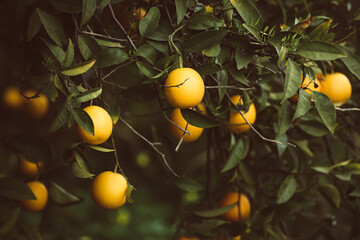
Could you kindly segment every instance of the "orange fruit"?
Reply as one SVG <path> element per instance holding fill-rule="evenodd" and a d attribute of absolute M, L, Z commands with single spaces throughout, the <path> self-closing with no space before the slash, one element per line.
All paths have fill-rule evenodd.
<path fill-rule="evenodd" d="M 352 87 L 350 82 L 346 75 L 345 75 L 341 73 L 337 72 L 332 74 L 327 74 L 326 78 L 322 81 L 320 83 L 320 92 L 321 92 L 328 96 L 334 104 L 336 106 L 340 106 L 347 102 L 350 98 L 352 93 Z"/>
<path fill-rule="evenodd" d="M 80 125 L 76 124 L 76 128 L 79 136 L 83 141 L 91 145 L 96 145 L 100 144 L 104 142 L 111 136 L 113 128 L 113 125 L 112 120 L 110 116 L 106 110 L 98 106 L 92 105 L 94 106 L 89 106 L 83 109 L 86 113 L 87 112 L 91 119 L 93 123 L 94 127 L 94 136 L 93 136 L 85 131 Z"/>
<path fill-rule="evenodd" d="M 188 124 L 187 128 L 186 130 L 192 134 L 190 135 L 186 133 L 185 134 L 183 140 L 183 142 L 192 142 L 198 139 L 201 135 L 203 131 L 203 128 L 201 128 Z M 187 124 L 187 122 L 183 117 L 180 109 L 174 109 L 168 118 L 182 128 L 185 129 Z M 171 134 L 176 140 L 180 140 L 184 132 L 183 131 L 173 124 L 169 122 L 169 129 Z"/>
<path fill-rule="evenodd" d="M 93 181 L 91 187 L 91 196 L 94 202 L 100 207 L 107 209 L 116 209 L 123 205 L 126 201 L 126 196 L 128 184 L 127 181 L 123 175 L 109 171 L 106 171 L 99 174 Z"/>
<path fill-rule="evenodd" d="M 20 89 L 14 86 L 9 86 L 11 87 L 6 88 L 4 92 L 3 93 L 2 99 L 3 101 L 3 105 L 7 108 L 13 110 L 18 110 L 22 108 L 24 102 L 24 98 L 23 97 L 20 93 Z"/>
<path fill-rule="evenodd" d="M 29 115 L 34 118 L 40 118 L 44 116 L 45 116 L 48 111 L 49 107 L 49 101 L 47 97 L 43 94 L 41 93 L 40 92 L 38 97 L 34 97 L 38 92 L 39 91 L 31 90 L 27 90 L 23 93 L 23 95 L 31 99 L 24 98 L 24 106 L 25 112 Z"/>
<path fill-rule="evenodd" d="M 176 108 L 184 109 L 194 107 L 200 103 L 204 95 L 205 89 L 204 82 L 202 78 L 198 72 L 191 68 L 179 68 L 174 70 L 170 73 L 166 79 L 164 91 L 165 97 L 169 104 Z"/>
<path fill-rule="evenodd" d="M 27 182 L 28 187 L 29 187 L 35 196 L 37 200 L 24 200 L 20 201 L 20 206 L 24 209 L 31 212 L 36 212 L 40 211 L 46 206 L 48 199 L 48 192 L 46 187 L 43 183 L 36 181 L 29 181 L 31 182 Z"/>
<path fill-rule="evenodd" d="M 242 133 L 247 131 L 251 128 L 250 127 L 238 111 L 230 110 L 229 122 L 229 126 L 228 126 L 233 132 L 238 133 Z M 248 110 L 245 114 L 242 110 L 244 116 L 248 121 L 250 124 L 254 124 L 256 119 L 256 110 L 255 106 L 252 102 Z M 236 105 L 240 102 L 242 103 L 242 100 L 240 95 L 236 95 L 231 97 L 232 102 Z"/>
<path fill-rule="evenodd" d="M 38 166 L 41 167 L 43 164 L 42 160 L 41 162 L 40 160 L 37 164 L 29 161 L 24 157 L 21 157 L 19 165 L 19 169 L 22 176 L 26 178 L 30 178 L 35 176 L 37 175 L 39 171 Z"/>
<path fill-rule="evenodd" d="M 320 91 L 320 82 L 317 76 L 319 75 L 316 75 L 315 80 L 315 83 L 313 81 L 312 82 L 310 78 L 306 76 L 299 88 L 303 88 L 305 92 L 307 92 L 311 97 L 312 95 L 312 91 Z M 297 103 L 298 99 L 298 94 L 297 94 L 290 98 L 290 99 L 292 102 Z M 316 82 L 317 86 L 316 88 L 315 85 L 315 84 Z"/>
<path fill-rule="evenodd" d="M 222 207 L 223 207 L 231 205 L 235 203 L 239 203 L 232 208 L 232 209 L 225 213 L 221 215 L 222 218 L 230 221 L 234 221 L 238 222 L 240 221 L 244 222 L 245 221 L 249 218 L 251 209 L 250 202 L 246 195 L 237 193 L 238 192 L 229 192 L 222 197 L 219 204 L 221 208 Z M 239 204 L 240 205 L 240 212 L 239 210 Z M 239 211 L 241 214 L 239 217 Z"/>

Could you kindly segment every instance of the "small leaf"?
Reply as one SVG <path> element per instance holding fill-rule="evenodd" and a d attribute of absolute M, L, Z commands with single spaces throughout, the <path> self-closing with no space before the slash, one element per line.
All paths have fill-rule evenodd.
<path fill-rule="evenodd" d="M 180 23 L 183 19 L 186 13 L 186 1 L 182 0 L 175 0 L 176 12 L 177 20 L 177 24 L 181 24 Z"/>
<path fill-rule="evenodd" d="M 305 58 L 306 58 L 313 60 L 328 61 L 337 60 L 335 59 L 346 57 L 344 53 L 334 46 L 328 43 L 317 41 L 305 41 L 307 42 L 302 42 L 300 43 L 298 48 L 296 51 L 296 53 Z"/>
<path fill-rule="evenodd" d="M 298 101 L 295 113 L 292 120 L 294 121 L 294 120 L 299 118 L 303 116 L 310 110 L 311 106 L 311 98 L 309 94 L 301 88 L 299 90 L 299 94 Z"/>
<path fill-rule="evenodd" d="M 96 175 L 89 172 L 88 168 L 84 160 L 81 156 L 76 150 L 75 153 L 75 160 L 72 165 L 72 170 L 75 176 L 79 178 L 91 178 Z"/>
<path fill-rule="evenodd" d="M 277 204 L 281 204 L 286 202 L 294 195 L 296 191 L 297 185 L 295 178 L 293 176 L 289 175 L 282 183 L 279 189 L 277 196 Z"/>
<path fill-rule="evenodd" d="M 110 66 L 122 63 L 128 59 L 128 55 L 124 50 L 117 48 L 107 48 L 100 51 L 94 53 L 93 56 L 97 61 L 94 67 L 97 68 L 109 67 Z"/>
<path fill-rule="evenodd" d="M 74 56 L 74 47 L 72 42 L 70 38 L 69 40 L 68 47 L 66 52 L 64 61 L 63 61 L 61 66 L 63 67 L 67 67 L 71 66 L 72 62 L 73 64 Z"/>
<path fill-rule="evenodd" d="M 230 75 L 237 81 L 245 85 L 245 86 L 249 86 L 249 81 L 248 81 L 243 73 L 244 72 L 238 71 L 234 68 L 228 68 L 227 70 Z"/>
<path fill-rule="evenodd" d="M 81 26 L 82 26 L 91 19 L 96 9 L 96 0 L 82 0 L 82 9 Z"/>
<path fill-rule="evenodd" d="M 208 210 L 196 211 L 192 213 L 194 214 L 201 217 L 215 217 L 223 214 L 234 208 L 237 204 L 238 203 L 235 203 L 224 207 Z"/>
<path fill-rule="evenodd" d="M 115 101 L 111 104 L 110 108 L 109 113 L 111 117 L 113 124 L 115 125 L 118 121 L 120 117 L 121 112 L 119 104 L 118 105 L 117 101 Z"/>
<path fill-rule="evenodd" d="M 85 129 L 85 131 L 93 136 L 94 136 L 94 126 L 92 120 L 88 114 L 83 110 L 79 108 L 72 108 L 71 110 L 70 108 L 71 114 L 75 120 L 84 131 Z"/>
<path fill-rule="evenodd" d="M 260 31 L 254 26 L 249 24 L 244 23 L 243 26 L 245 28 L 258 40 L 261 41 Z"/>
<path fill-rule="evenodd" d="M 209 14 L 200 11 L 196 13 L 191 15 L 190 19 L 188 21 L 186 26 L 190 29 L 195 30 L 203 30 L 208 28 L 221 27 L 222 25 L 222 21 L 213 15 Z"/>
<path fill-rule="evenodd" d="M 260 29 L 262 25 L 262 19 L 261 15 L 259 11 L 253 3 L 252 1 L 248 0 L 230 0 L 231 4 L 233 5 L 244 21 L 248 24 L 253 25 Z"/>
<path fill-rule="evenodd" d="M 210 128 L 218 126 L 219 124 L 216 123 L 206 116 L 196 111 L 189 109 L 181 109 L 181 113 L 185 120 L 191 125 L 202 128 Z"/>
<path fill-rule="evenodd" d="M 283 96 L 281 102 L 282 103 L 289 98 L 295 95 L 298 89 L 301 84 L 301 70 L 297 63 L 292 61 L 291 59 L 288 59 L 288 63 L 286 69 L 285 82 L 285 86 Z"/>
<path fill-rule="evenodd" d="M 96 41 L 92 38 L 88 36 L 79 34 L 78 37 L 78 44 L 79 50 L 84 59 L 86 60 L 90 59 L 90 58 L 93 54 L 101 51 L 101 48 Z M 99 57 L 96 57 L 97 60 L 102 61 Z"/>
<path fill-rule="evenodd" d="M 299 124 L 299 128 L 301 129 L 308 134 L 312 136 L 320 137 L 325 135 L 329 133 L 329 131 L 326 126 L 325 127 L 322 123 L 315 121 L 304 121 Z"/>
<path fill-rule="evenodd" d="M 278 125 L 277 134 L 277 138 L 284 134 L 289 129 L 291 122 L 292 117 L 292 113 L 293 113 L 291 104 L 289 101 L 285 101 L 282 105 L 280 111 L 279 121 Z"/>
<path fill-rule="evenodd" d="M 50 126 L 49 131 L 50 133 L 54 132 L 59 129 L 67 123 L 70 116 L 70 113 L 66 106 L 64 105 L 61 110 L 60 110 L 55 118 L 55 119 Z"/>
<path fill-rule="evenodd" d="M 241 51 L 237 48 L 235 51 L 235 59 L 238 71 L 239 70 L 243 68 L 246 68 L 249 63 L 251 62 L 252 58 L 253 57 Z"/>
<path fill-rule="evenodd" d="M 221 50 L 221 45 L 219 44 L 215 44 L 215 45 L 210 47 L 210 48 L 205 49 L 201 52 L 206 56 L 211 57 L 216 57 L 220 54 Z"/>
<path fill-rule="evenodd" d="M 161 16 L 160 11 L 157 7 L 151 7 L 146 16 L 141 19 L 139 23 L 139 31 L 142 37 L 146 36 L 152 33 L 157 29 L 159 22 Z"/>
<path fill-rule="evenodd" d="M 134 200 L 132 198 L 132 193 L 135 189 L 136 190 L 133 185 L 129 184 L 128 185 L 128 186 L 126 194 L 126 201 L 130 203 L 134 203 Z"/>
<path fill-rule="evenodd" d="M 214 45 L 222 40 L 228 32 L 229 31 L 223 30 L 208 30 L 210 31 L 206 31 L 199 33 L 198 33 L 192 36 L 185 42 L 184 47 L 185 51 L 192 53 L 197 52 L 199 52 L 210 47 Z"/>
<path fill-rule="evenodd" d="M 67 68 L 63 68 L 61 71 L 61 73 L 67 76 L 74 76 L 82 74 L 86 72 L 95 64 L 96 60 L 95 59 L 87 62 L 84 62 L 77 64 L 71 66 Z"/>
<path fill-rule="evenodd" d="M 66 55 L 62 48 L 57 45 L 56 46 L 53 42 L 43 38 L 41 38 L 41 39 L 49 49 L 56 59 L 61 63 L 64 61 Z"/>
<path fill-rule="evenodd" d="M 60 46 L 64 43 L 65 37 L 64 31 L 62 25 L 57 18 L 46 12 L 38 8 L 36 8 L 36 10 L 40 19 L 40 20 L 49 36 L 56 44 Z"/>
<path fill-rule="evenodd" d="M 318 187 L 318 189 L 322 196 L 333 206 L 339 209 L 341 201 L 341 196 L 339 191 L 334 185 L 330 184 L 320 184 Z"/>
<path fill-rule="evenodd" d="M 95 146 L 89 145 L 90 148 L 100 152 L 108 153 L 109 152 L 113 152 L 117 150 L 113 149 L 110 149 L 98 146 Z"/>
<path fill-rule="evenodd" d="M 117 42 L 109 41 L 93 37 L 92 39 L 94 39 L 97 43 L 98 45 L 102 47 L 117 48 L 124 48 L 124 46 L 120 44 L 122 43 Z"/>
<path fill-rule="evenodd" d="M 287 56 L 288 52 L 288 48 L 286 46 L 282 45 L 281 46 L 279 56 L 277 63 L 278 66 L 284 65 L 282 64 L 285 63 Z"/>
<path fill-rule="evenodd" d="M 286 134 L 282 134 L 284 135 L 280 135 L 276 140 L 280 142 L 284 144 L 278 144 L 276 145 L 277 147 L 279 157 L 281 157 L 287 148 L 288 145 L 285 144 L 288 143 L 288 139 Z"/>
<path fill-rule="evenodd" d="M 101 95 L 102 91 L 102 88 L 100 87 L 98 88 L 96 88 L 88 90 L 87 91 L 80 94 L 76 96 L 76 101 L 80 103 L 82 102 L 86 102 L 96 98 Z"/>
<path fill-rule="evenodd" d="M 6 197 L 13 200 L 21 200 L 36 199 L 35 195 L 33 193 L 26 183 L 18 179 L 13 178 L 9 178 L 5 177 L 7 178 L 1 178 L 0 181 L 0 196 Z"/>
<path fill-rule="evenodd" d="M 135 54 L 137 55 L 135 56 L 140 56 L 144 58 L 152 64 L 154 64 L 156 60 L 156 50 L 151 46 L 147 44 L 142 44 L 137 50 Z"/>
<path fill-rule="evenodd" d="M 33 11 L 33 12 L 29 20 L 27 34 L 27 41 L 29 41 L 33 39 L 36 34 L 40 31 L 41 27 L 41 22 L 39 16 L 36 11 Z"/>
<path fill-rule="evenodd" d="M 222 173 L 229 170 L 233 168 L 245 157 L 243 154 L 244 148 L 244 144 L 242 140 L 243 139 L 239 139 L 235 146 L 233 148 L 229 157 L 221 171 L 221 173 Z"/>
<path fill-rule="evenodd" d="M 77 196 L 70 193 L 60 186 L 56 184 L 53 182 L 51 182 L 49 189 L 49 194 L 54 202 L 60 205 L 61 206 L 67 206 L 79 203 L 79 202 L 83 201 L 83 199 Z"/>
<path fill-rule="evenodd" d="M 342 45 L 336 45 L 337 48 L 347 55 L 347 57 L 343 58 L 341 58 L 341 60 L 346 66 L 350 71 L 352 73 L 359 79 L 360 79 L 360 60 L 357 55 L 355 55 L 353 51 L 346 47 Z"/>
<path fill-rule="evenodd" d="M 303 152 L 307 154 L 308 156 L 313 157 L 314 155 L 313 153 L 308 146 L 308 142 L 306 140 L 300 141 L 296 140 L 292 140 L 292 142 L 296 144 L 296 146 L 300 148 Z"/>
<path fill-rule="evenodd" d="M 330 101 L 329 97 L 324 94 L 320 92 L 314 91 L 312 95 L 313 96 L 316 108 L 320 116 L 324 123 L 331 133 L 334 133 L 335 129 L 336 119 L 336 112 L 335 107 L 331 100 Z"/>
<path fill-rule="evenodd" d="M 176 185 L 181 189 L 185 191 L 192 192 L 196 192 L 200 191 L 204 189 L 203 185 L 202 185 L 196 181 L 192 179 L 188 178 L 176 178 L 174 181 L 175 185 Z"/>

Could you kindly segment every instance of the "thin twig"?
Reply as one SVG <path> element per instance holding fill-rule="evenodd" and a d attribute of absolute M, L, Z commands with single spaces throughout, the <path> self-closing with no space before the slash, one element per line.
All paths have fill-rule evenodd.
<path fill-rule="evenodd" d="M 256 64 L 252 64 L 257 67 L 262 68 L 271 72 L 275 74 L 279 74 L 280 72 L 281 71 L 276 71 L 268 67 Z"/>
<path fill-rule="evenodd" d="M 126 89 L 126 87 L 121 86 L 117 84 L 104 80 L 102 80 L 102 82 L 115 86 L 122 89 Z"/>
<path fill-rule="evenodd" d="M 184 131 L 175 149 L 176 153 L 178 151 L 182 143 L 186 133 Z M 187 130 L 189 124 L 187 123 L 186 122 L 185 130 Z"/>
<path fill-rule="evenodd" d="M 162 152 L 155 147 L 162 144 L 157 142 L 152 142 L 150 141 L 138 132 L 128 123 L 120 116 L 119 115 L 119 119 L 130 129 L 138 136 L 151 146 L 162 158 L 166 166 L 173 175 L 177 177 L 182 177 L 179 175 L 171 168 L 166 159 L 166 155 Z"/>
<path fill-rule="evenodd" d="M 104 38 L 105 39 L 114 41 L 122 43 L 125 42 L 126 42 L 129 40 L 123 39 L 114 38 L 112 37 L 96 33 L 84 31 L 80 31 L 80 33 L 92 36 Z"/>
<path fill-rule="evenodd" d="M 114 134 L 111 134 L 112 145 L 114 150 L 114 154 L 116 162 L 114 172 L 118 171 L 117 170 L 118 168 L 120 172 L 123 176 L 124 174 L 120 165 L 118 156 L 116 147 L 114 138 Z M 114 132 L 115 128 L 115 126 L 113 130 Z"/>
<path fill-rule="evenodd" d="M 137 48 L 134 43 L 130 37 L 127 32 L 122 25 L 118 20 L 115 15 L 112 7 L 111 4 L 108 4 L 109 9 L 112 16 L 112 17 L 122 32 L 126 37 L 132 48 L 133 48 L 136 52 Z"/>
<path fill-rule="evenodd" d="M 343 108 L 335 107 L 336 110 L 344 112 L 349 111 L 360 111 L 360 108 Z"/>
<path fill-rule="evenodd" d="M 179 87 L 185 84 L 186 81 L 190 79 L 188 78 L 186 78 L 182 83 L 175 85 L 169 85 L 171 86 L 165 85 L 160 85 L 161 87 L 170 88 Z"/>
<path fill-rule="evenodd" d="M 167 14 L 169 21 L 171 25 L 172 27 L 173 25 L 173 24 L 170 13 L 169 12 L 168 7 L 166 2 L 165 0 L 164 4 Z"/>
<path fill-rule="evenodd" d="M 107 78 L 113 74 L 114 73 L 121 68 L 126 66 L 132 63 L 133 62 L 127 62 L 125 63 L 121 65 L 120 65 L 112 70 L 101 79 L 103 80 Z"/>

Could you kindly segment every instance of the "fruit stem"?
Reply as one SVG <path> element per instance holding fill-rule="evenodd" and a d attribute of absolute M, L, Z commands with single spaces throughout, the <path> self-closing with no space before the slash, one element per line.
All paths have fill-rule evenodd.
<path fill-rule="evenodd" d="M 173 40 L 174 35 L 186 25 L 183 25 L 181 26 L 175 30 L 172 34 L 169 35 L 169 44 L 171 48 L 172 46 L 175 50 L 178 56 L 179 60 L 179 64 L 180 68 L 183 68 L 183 61 L 182 54 L 178 47 L 175 44 Z"/>
<path fill-rule="evenodd" d="M 124 175 L 120 165 L 118 156 L 115 144 L 114 136 L 113 132 L 111 135 L 113 150 L 114 148 L 114 153 L 116 162 L 114 172 L 115 174 L 117 171 L 118 168 L 119 170 L 120 171 L 122 175 Z M 114 132 L 114 129 L 113 130 Z"/>

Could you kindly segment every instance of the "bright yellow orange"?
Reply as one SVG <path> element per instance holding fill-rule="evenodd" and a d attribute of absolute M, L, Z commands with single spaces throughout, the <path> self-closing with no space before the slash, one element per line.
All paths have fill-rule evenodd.
<path fill-rule="evenodd" d="M 183 142 L 192 142 L 198 139 L 201 135 L 203 131 L 203 128 L 201 128 L 188 124 L 188 125 L 186 130 L 192 134 L 190 135 L 186 133 L 185 134 L 183 140 Z M 172 113 L 170 114 L 169 119 L 175 123 L 179 126 L 184 129 L 186 128 L 187 122 L 183 117 L 180 109 L 174 109 Z M 169 123 L 169 128 L 170 132 L 172 135 L 176 140 L 180 140 L 184 132 L 172 123 Z"/>
<path fill-rule="evenodd" d="M 31 182 L 27 182 L 28 187 L 29 187 L 35 196 L 37 200 L 24 200 L 20 201 L 20 204 L 22 208 L 28 211 L 33 212 L 37 212 L 42 210 L 46 206 L 48 199 L 48 192 L 46 187 L 43 183 L 36 181 L 29 181 Z"/>
<path fill-rule="evenodd" d="M 111 136 L 113 128 L 113 125 L 112 120 L 110 116 L 106 110 L 98 106 L 89 106 L 83 109 L 86 113 L 87 112 L 91 119 L 93 123 L 94 127 L 94 136 L 88 133 L 83 129 L 82 129 L 80 125 L 76 124 L 76 128 L 79 136 L 83 141 L 91 145 L 96 145 L 100 144 L 104 142 Z"/>
<path fill-rule="evenodd" d="M 172 71 L 168 76 L 165 82 L 165 86 L 164 91 L 165 97 L 169 104 L 176 108 L 184 109 L 194 107 L 200 103 L 204 95 L 205 89 L 204 82 L 202 78 L 198 72 L 191 68 L 179 68 Z"/>
<path fill-rule="evenodd" d="M 109 171 L 106 171 L 99 174 L 93 181 L 91 187 L 91 196 L 94 202 L 100 207 L 107 209 L 116 209 L 123 205 L 126 201 L 126 196 L 128 185 L 127 181 L 123 175 Z"/>
<path fill-rule="evenodd" d="M 49 107 L 49 102 L 48 98 L 43 94 L 41 93 L 40 92 L 38 97 L 34 97 L 38 92 L 39 91 L 31 90 L 27 90 L 23 92 L 24 96 L 25 96 L 31 99 L 24 98 L 24 108 L 26 113 L 30 116 L 34 118 L 41 118 L 45 116 L 48 111 Z"/>
<path fill-rule="evenodd" d="M 239 216 L 239 206 L 235 205 L 232 209 L 225 213 L 221 215 L 222 218 L 231 221 L 239 222 L 240 221 L 244 222 L 245 221 L 249 218 L 251 210 L 251 207 L 250 202 L 246 195 L 237 193 L 238 192 L 229 192 L 222 197 L 219 204 L 221 208 L 222 207 L 223 207 L 231 205 L 235 203 L 239 203 L 240 202 L 240 208 L 241 216 Z"/>
<path fill-rule="evenodd" d="M 345 75 L 339 72 L 331 74 L 327 74 L 326 78 L 322 81 L 320 83 L 320 92 L 324 93 L 325 94 L 331 99 L 335 106 L 340 106 L 347 102 L 350 98 L 352 93 L 352 87 L 350 82 L 346 75 Z"/>
<path fill-rule="evenodd" d="M 310 80 L 310 78 L 306 76 L 299 88 L 303 88 L 311 97 L 312 95 L 312 91 L 320 91 L 320 82 L 317 76 L 319 75 L 316 75 L 315 77 L 315 83 Z M 292 102 L 297 103 L 298 101 L 298 94 L 297 94 L 290 98 L 290 99 Z M 315 85 L 316 82 L 317 85 L 317 87 L 315 87 Z"/>
<path fill-rule="evenodd" d="M 20 93 L 20 89 L 14 86 L 10 86 L 4 90 L 2 98 L 3 102 L 3 105 L 7 108 L 13 110 L 17 110 L 21 109 L 24 103 L 24 99 L 22 95 Z"/>
<path fill-rule="evenodd" d="M 251 128 L 250 127 L 246 122 L 239 112 L 231 110 L 230 113 L 229 122 L 229 126 L 228 126 L 233 132 L 238 133 L 243 133 L 249 130 Z M 256 110 L 255 106 L 252 102 L 249 108 L 249 109 L 246 113 L 242 112 L 244 113 L 244 117 L 247 119 L 250 124 L 254 124 L 256 119 Z M 232 102 L 236 105 L 240 102 L 242 103 L 242 100 L 240 95 L 236 95 L 231 97 Z"/>
<path fill-rule="evenodd" d="M 29 161 L 24 157 L 21 157 L 19 165 L 19 169 L 22 176 L 26 178 L 30 178 L 35 176 L 37 175 L 39 171 L 38 166 L 41 168 L 43 164 L 42 160 L 41 162 L 40 160 L 37 164 Z"/>

